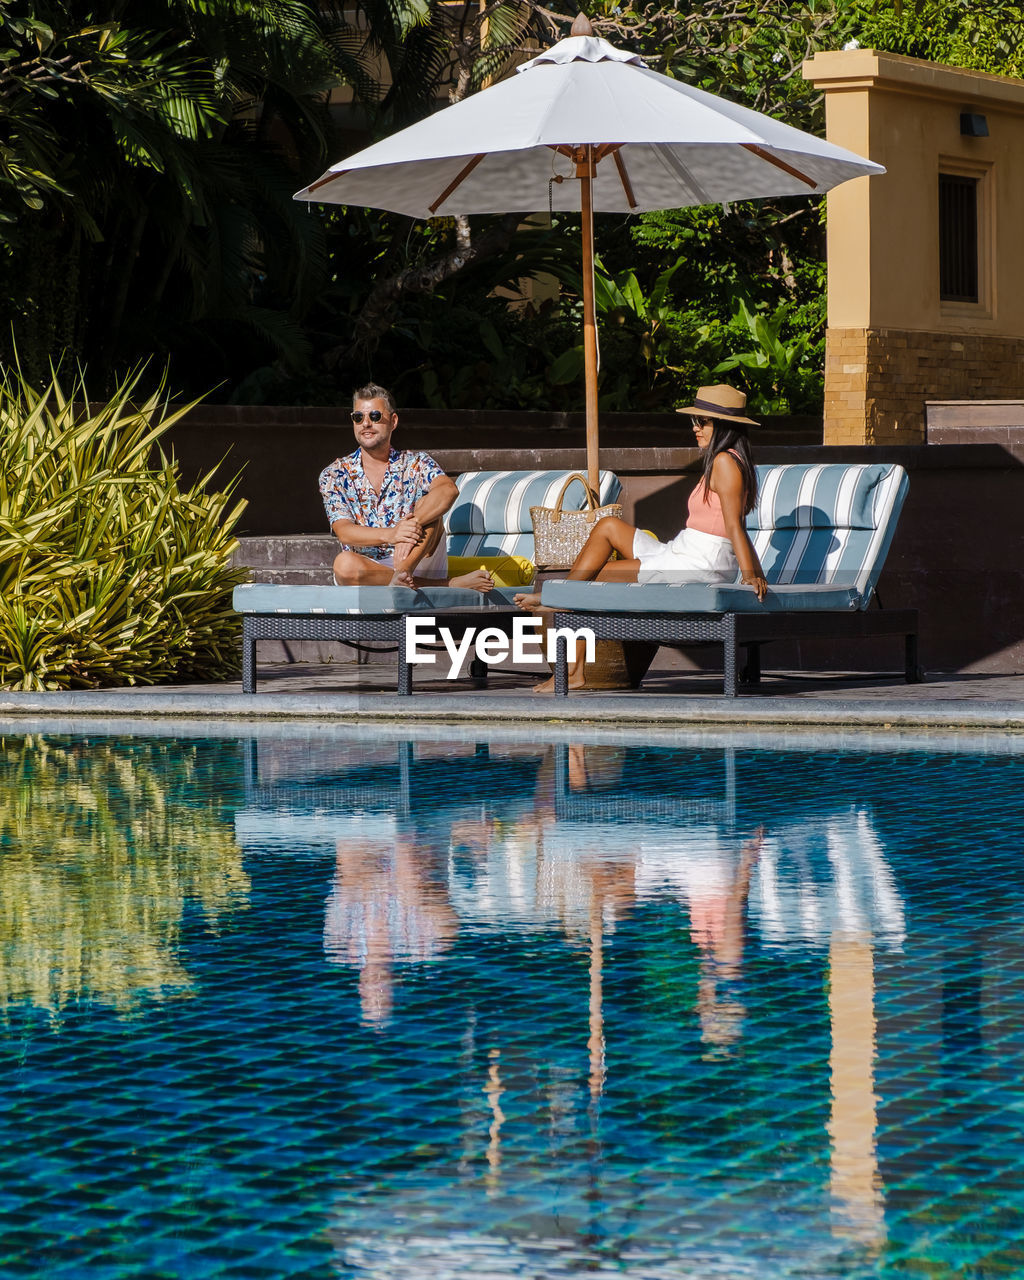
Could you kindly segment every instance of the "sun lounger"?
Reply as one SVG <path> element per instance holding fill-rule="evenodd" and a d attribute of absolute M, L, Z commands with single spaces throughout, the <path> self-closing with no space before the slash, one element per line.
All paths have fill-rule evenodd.
<path fill-rule="evenodd" d="M 919 681 L 916 610 L 869 609 L 909 484 L 903 467 L 889 464 L 844 465 L 839 463 L 758 467 L 759 501 L 746 522 L 770 587 L 766 599 L 759 603 L 753 589 L 738 583 L 634 583 L 550 581 L 543 584 L 542 602 L 555 610 L 555 627 L 591 628 L 597 638 L 665 645 L 721 644 L 724 656 L 724 693 L 736 695 L 738 647 L 747 649 L 746 680 L 754 684 L 760 679 L 760 646 L 772 640 L 811 637 L 853 638 L 892 635 L 904 637 L 904 669 L 907 682 Z M 565 642 L 560 640 L 554 690 L 564 696 L 568 692 Z"/>
<path fill-rule="evenodd" d="M 411 694 L 411 671 L 405 656 L 405 616 L 411 613 L 437 614 L 440 622 L 454 629 L 461 625 L 504 627 L 514 611 L 511 598 L 522 586 L 498 587 L 486 595 L 465 589 L 432 586 L 417 590 L 388 587 L 291 586 L 250 583 L 235 588 L 232 605 L 243 617 L 243 692 L 256 692 L 256 644 L 261 640 L 291 640 L 338 641 L 357 647 L 370 642 L 387 642 L 398 648 L 398 693 Z M 460 493 L 446 520 L 448 556 L 470 557 L 482 564 L 493 563 L 496 558 L 515 556 L 533 558 L 531 506 L 552 506 L 571 471 L 468 472 L 455 479 Z M 614 501 L 622 487 L 613 472 L 600 473 L 600 503 Z M 582 509 L 586 504 L 582 485 L 573 485 L 566 493 L 565 510 Z M 486 675 L 486 665 L 474 661 L 473 675 Z M 325 580 L 331 579 L 331 567 L 324 565 Z"/>

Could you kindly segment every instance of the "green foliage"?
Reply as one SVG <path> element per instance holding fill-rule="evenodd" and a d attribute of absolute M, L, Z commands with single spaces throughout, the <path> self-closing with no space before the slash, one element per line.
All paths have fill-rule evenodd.
<path fill-rule="evenodd" d="M 1019 3 L 995 0 L 891 0 L 887 3 L 858 5 L 854 29 L 862 46 L 987 72 L 1019 77 L 1024 76 L 1024 13 Z"/>
<path fill-rule="evenodd" d="M 589 11 L 600 34 L 639 51 L 652 68 L 756 110 L 782 117 L 799 128 L 814 128 L 820 119 L 820 98 L 800 74 L 801 63 L 817 49 L 841 47 L 848 37 L 847 33 L 862 7 L 849 0 L 740 0 L 595 0 Z"/>
<path fill-rule="evenodd" d="M 369 86 L 367 41 L 331 5 L 295 0 L 20 0 L 0 8 L 0 220 L 0 326 L 0 353 L 13 359 L 12 331 L 25 372 L 39 383 L 64 352 L 89 366 L 92 387 L 106 390 L 122 371 L 155 352 L 170 359 L 176 382 L 195 393 L 275 359 L 291 371 L 307 366 L 311 349 L 302 321 L 322 282 L 324 264 L 318 226 L 292 198 L 298 169 L 321 169 L 330 145 L 326 95 L 340 81 Z"/>
<path fill-rule="evenodd" d="M 41 383 L 63 351 L 89 366 L 92 387 L 106 389 L 150 352 L 168 360 L 176 384 L 195 394 L 212 385 L 234 402 L 340 402 L 369 375 L 394 384 L 405 401 L 456 407 L 581 408 L 578 221 L 559 214 L 548 229 L 525 232 L 469 267 L 459 264 L 429 292 L 404 287 L 366 324 L 381 282 L 423 273 L 492 230 L 492 219 L 412 221 L 389 213 L 297 205 L 290 194 L 340 155 L 422 117 L 445 95 L 458 100 L 502 75 L 524 47 L 564 36 L 576 7 L 424 0 L 359 0 L 353 8 L 310 0 L 17 0 L 0 6 L 0 353 L 12 330 L 29 380 Z M 597 219 L 602 366 L 600 396 L 605 407 L 669 408 L 730 359 L 762 411 L 783 404 L 812 411 L 820 403 L 825 256 L 822 201 L 791 198 Z M 821 96 L 799 73 L 805 57 L 849 42 L 1014 76 L 1024 72 L 1024 12 L 1006 0 L 593 0 L 588 9 L 600 35 L 639 51 L 654 69 L 821 135 L 825 131 Z M 558 304 L 505 306 L 526 280 L 554 276 L 562 286 Z M 352 87 L 352 103 L 327 112 L 327 92 L 341 82 Z M 785 370 L 772 353 L 765 325 L 794 360 Z M 761 321 L 761 337 L 747 325 L 740 302 Z"/>
<path fill-rule="evenodd" d="M 603 375 L 599 373 L 599 401 L 605 409 L 657 408 L 672 398 L 681 398 L 706 369 L 699 322 L 692 313 L 679 307 L 672 294 L 673 280 L 685 262 L 680 257 L 659 273 L 645 289 L 631 266 L 611 275 L 600 258 L 595 264 L 595 304 L 598 316 Z M 578 342 L 550 366 L 549 377 L 553 383 L 578 385 L 583 375 L 584 349 Z M 577 297 L 582 291 L 582 282 L 574 272 Z"/>
<path fill-rule="evenodd" d="M 330 350 L 337 399 L 367 372 L 401 384 L 404 399 L 443 406 L 582 408 L 580 324 L 580 244 L 577 218 L 557 214 L 548 230 L 517 237 L 507 252 L 443 282 L 430 297 L 401 296 L 391 305 L 387 331 L 361 349 L 354 339 L 363 303 L 378 280 L 435 263 L 455 242 L 450 219 L 419 224 L 389 216 L 349 210 L 325 216 L 331 280 L 311 318 L 320 333 L 338 336 Z M 596 232 L 603 262 L 597 280 L 601 358 L 599 401 L 604 408 L 668 408 L 688 398 L 722 361 L 744 350 L 750 339 L 735 323 L 738 298 L 766 316 L 779 315 L 787 344 L 798 340 L 803 322 L 809 324 L 801 369 L 788 372 L 784 387 L 763 387 L 773 405 L 785 402 L 813 410 L 822 388 L 820 321 L 824 281 L 822 201 L 790 200 L 669 211 L 625 219 L 598 215 Z M 640 49 L 657 69 L 822 132 L 820 101 L 798 72 L 805 55 L 843 35 L 855 17 L 852 5 L 815 2 L 785 6 L 713 0 L 701 5 L 599 5 L 593 12 L 602 34 Z M 522 280 L 554 275 L 562 288 L 557 305 L 525 306 L 502 318 L 492 304 L 495 288 L 519 291 Z M 291 384 L 300 396 L 324 397 L 323 378 L 304 389 Z M 477 237 L 488 222 L 472 218 L 472 235 Z M 258 390 L 273 399 L 273 381 Z M 764 379 L 749 388 L 757 397 Z"/>
<path fill-rule="evenodd" d="M 783 333 L 790 322 L 790 314 L 785 304 L 779 306 L 771 316 L 752 311 L 745 300 L 740 298 L 731 328 L 734 333 L 739 332 L 752 344 L 748 349 L 735 351 L 716 365 L 712 372 L 716 375 L 740 370 L 760 413 L 802 412 L 808 404 L 820 399 L 823 389 L 817 360 L 812 368 L 807 367 L 807 352 L 815 333 L 807 328 L 787 340 Z M 711 338 L 710 325 L 703 336 Z"/>
<path fill-rule="evenodd" d="M 232 502 L 231 491 L 207 491 L 211 475 L 188 487 L 181 484 L 177 465 L 160 451 L 159 438 L 188 408 L 169 413 L 156 392 L 133 403 L 140 375 L 125 380 L 106 404 L 91 403 L 80 377 L 66 389 L 57 373 L 40 393 L 19 373 L 8 373 L 0 385 L 0 687 L 33 690 L 165 682 L 174 679 L 224 677 L 237 669 L 238 629 L 229 594 L 245 573 L 229 566 L 236 543 L 232 531 L 245 505 Z"/>

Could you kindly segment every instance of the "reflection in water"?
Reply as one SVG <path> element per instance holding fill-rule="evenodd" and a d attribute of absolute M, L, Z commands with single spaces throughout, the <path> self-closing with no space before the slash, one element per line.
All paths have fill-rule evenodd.
<path fill-rule="evenodd" d="M 837 933 L 831 941 L 829 1003 L 832 1039 L 830 1062 L 832 1107 L 828 1130 L 831 1140 L 831 1192 L 837 1233 L 873 1245 L 881 1244 L 885 1237 L 884 1208 L 876 1148 L 877 1100 L 874 1091 L 875 1027 L 873 953 L 868 939 Z"/>
<path fill-rule="evenodd" d="M 487 1189 L 493 1194 L 497 1189 L 501 1158 L 500 1136 L 505 1117 L 501 1107 L 501 1098 L 504 1091 L 502 1085 L 500 1073 L 500 1049 L 492 1048 L 489 1052 L 487 1079 L 484 1090 L 491 1112 L 491 1120 L 488 1130 L 487 1161 L 488 1167 Z"/>
<path fill-rule="evenodd" d="M 762 853 L 757 892 L 751 903 L 751 912 L 762 939 L 768 944 L 824 946 L 837 934 L 871 937 L 877 944 L 893 950 L 901 945 L 906 931 L 903 904 L 868 811 L 860 808 L 839 808 L 836 812 L 802 815 L 799 821 L 779 824 Z"/>
<path fill-rule="evenodd" d="M 93 743 L 32 735 L 0 744 L 3 803 L 0 807 L 0 1007 L 6 1012 L 21 1002 L 48 1011 L 56 1025 L 62 1009 L 83 998 L 127 1012 L 142 998 L 188 993 L 192 980 L 176 954 L 185 903 L 195 901 L 212 930 L 228 912 L 247 906 L 249 885 L 233 830 L 211 802 L 217 781 L 193 746 L 165 742 Z"/>
<path fill-rule="evenodd" d="M 693 774 L 699 793 L 678 795 L 679 763 L 663 786 L 648 778 L 639 789 L 629 772 L 635 755 L 618 746 L 547 748 L 535 773 L 532 795 L 480 788 L 450 794 L 440 766 L 428 795 L 416 796 L 421 761 L 404 756 L 402 812 L 349 812 L 336 845 L 335 873 L 325 912 L 324 947 L 328 960 L 358 968 L 362 1021 L 382 1031 L 394 1021 L 400 966 L 447 962 L 459 931 L 521 935 L 556 930 L 586 957 L 587 986 L 576 989 L 578 1063 L 586 1059 L 585 1107 L 570 1073 L 552 1069 L 535 1122 L 590 1153 L 569 1195 L 579 1232 L 601 1200 L 595 1179 L 603 1157 L 599 1101 L 610 1087 L 627 1083 L 632 1070 L 620 1061 L 619 1080 L 609 1081 L 608 984 L 618 925 L 632 914 L 676 902 L 686 913 L 694 980 L 668 986 L 680 1029 L 691 1015 L 706 1059 L 742 1064 L 748 1003 L 762 1000 L 763 956 L 782 949 L 827 955 L 831 1045 L 828 1082 L 829 1200 L 834 1236 L 875 1252 L 886 1240 L 885 1211 L 876 1147 L 874 949 L 898 950 L 905 934 L 904 905 L 867 807 L 835 798 L 788 810 L 777 804 L 769 820 L 746 806 L 730 751 L 718 764 L 705 752 Z M 516 1163 L 502 1153 L 510 1134 L 523 1130 L 521 1071 L 514 1042 L 492 1037 L 482 1062 L 474 1046 L 479 1007 L 467 1005 L 467 1068 L 475 1077 L 475 1102 L 466 1097 L 460 1174 L 468 1197 L 476 1168 L 490 1200 L 515 1194 Z M 336 1239 L 344 1264 L 395 1277 L 449 1259 L 459 1231 L 448 1217 L 442 1244 L 425 1225 L 418 1253 L 400 1238 L 371 1240 L 341 1212 Z M 386 1212 L 407 1213 L 410 1230 L 420 1212 L 385 1195 Z M 507 1239 L 500 1274 L 511 1274 Z M 498 767 L 494 747 L 479 766 Z M 485 1241 L 477 1237 L 472 1248 L 478 1259 Z M 430 820 L 413 820 L 429 804 Z"/>
<path fill-rule="evenodd" d="M 719 1049 L 726 1049 L 740 1039 L 745 1011 L 742 1002 L 732 993 L 741 977 L 746 935 L 746 912 L 752 874 L 763 844 L 763 830 L 759 829 L 742 847 L 733 877 L 724 884 L 716 884 L 706 895 L 693 894 L 690 899 L 691 935 L 702 952 L 701 973 L 698 984 L 698 1012 L 704 1041 Z"/>
<path fill-rule="evenodd" d="M 603 999 L 603 915 L 599 901 L 594 894 L 591 902 L 589 977 L 589 1025 L 588 1046 L 590 1065 L 590 1090 L 593 1097 L 599 1096 L 603 1089 L 605 1078 L 605 1045 Z"/>
<path fill-rule="evenodd" d="M 697 992 L 697 1009 L 703 1041 L 715 1051 L 726 1051 L 741 1038 L 744 1007 L 738 995 L 747 931 L 746 911 L 751 882 L 764 842 L 763 828 L 759 828 L 745 841 L 718 825 L 698 823 L 682 829 L 664 826 L 639 832 L 641 866 L 638 877 L 642 897 L 654 899 L 668 895 L 678 898 L 688 911 L 691 938 L 700 951 L 700 969 Z"/>
<path fill-rule="evenodd" d="M 267 724 L 251 746 L 47 740 L 47 754 L 0 749 L 11 805 L 0 804 L 0 984 L 10 1011 L 0 1023 L 0 1201 L 9 1206 L 4 1263 L 19 1274 L 151 1276 L 336 1275 L 338 1280 L 575 1279 L 732 1280 L 1022 1276 L 1024 1061 L 1024 886 L 1018 873 L 1024 821 L 1018 805 L 1024 758 L 877 758 L 798 750 L 778 754 L 704 743 L 686 751 L 582 746 L 548 753 L 538 742 L 402 744 L 325 721 L 303 731 Z M 193 977 L 190 1001 L 139 1000 L 141 973 L 158 993 Z M 137 1006 L 130 1021 L 89 1003 L 95 991 L 129 1008 L 129 984 Z M 220 823 L 233 813 L 251 890 Z M 31 992 L 62 1019 L 57 1037 L 30 1005 Z M 29 979 L 28 945 L 39 941 L 50 953 Z"/>
<path fill-rule="evenodd" d="M 415 826 L 397 823 L 393 818 L 353 814 L 349 837 L 336 843 L 336 871 L 325 914 L 324 949 L 329 960 L 359 968 L 359 995 L 364 1022 L 383 1027 L 393 1013 L 395 964 L 429 962 L 437 959 L 449 947 L 456 933 L 457 919 L 447 899 L 445 887 L 436 880 L 439 859 L 427 840 L 417 834 Z"/>

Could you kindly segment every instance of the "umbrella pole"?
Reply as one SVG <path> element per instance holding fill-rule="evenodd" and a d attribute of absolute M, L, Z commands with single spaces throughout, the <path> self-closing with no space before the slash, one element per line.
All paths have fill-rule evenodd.
<path fill-rule="evenodd" d="M 594 283 L 593 194 L 594 161 L 592 145 L 588 144 L 575 150 L 576 174 L 581 183 L 581 210 L 583 265 L 584 345 L 587 471 L 589 484 L 596 494 L 599 490 L 599 458 L 596 313 Z"/>

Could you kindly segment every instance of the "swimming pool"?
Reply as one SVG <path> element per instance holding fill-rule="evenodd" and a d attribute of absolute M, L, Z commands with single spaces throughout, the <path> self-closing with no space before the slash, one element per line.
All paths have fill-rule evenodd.
<path fill-rule="evenodd" d="M 1024 1275 L 1024 753 L 964 749 L 844 751 L 723 736 L 670 747 L 578 734 L 576 740 L 409 741 L 323 729 L 200 736 L 7 733 L 0 741 L 0 1067 L 0 1276 L 121 1277 L 573 1277 L 994 1277 Z"/>

